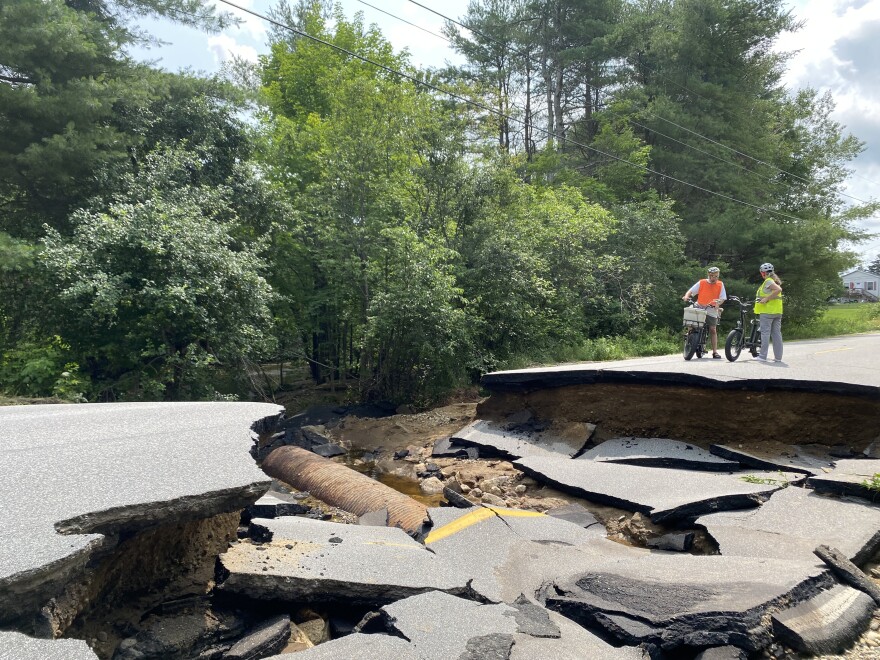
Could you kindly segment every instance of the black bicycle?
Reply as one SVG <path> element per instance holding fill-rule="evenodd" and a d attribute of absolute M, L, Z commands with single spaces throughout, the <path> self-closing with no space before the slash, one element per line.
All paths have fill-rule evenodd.
<path fill-rule="evenodd" d="M 684 309 L 683 326 L 684 326 L 683 345 L 683 356 L 685 360 L 691 360 L 695 354 L 701 359 L 706 352 L 706 344 L 709 332 L 706 322 L 707 310 L 694 304 L 692 304 Z"/>
<path fill-rule="evenodd" d="M 748 332 L 746 328 L 746 320 L 750 309 L 754 306 L 754 301 L 743 300 L 735 296 L 730 296 L 728 300 L 738 303 L 740 307 L 740 317 L 735 328 L 728 334 L 725 343 L 725 356 L 730 361 L 736 361 L 744 348 L 747 348 L 753 357 L 757 356 L 760 348 L 761 336 L 759 321 L 756 316 L 750 319 Z"/>

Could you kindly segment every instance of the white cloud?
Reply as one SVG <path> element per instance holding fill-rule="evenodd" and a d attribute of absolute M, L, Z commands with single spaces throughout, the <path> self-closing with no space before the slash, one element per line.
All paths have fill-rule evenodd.
<path fill-rule="evenodd" d="M 208 37 L 208 47 L 212 54 L 218 67 L 234 56 L 244 59 L 251 62 L 256 62 L 258 58 L 258 52 L 254 47 L 244 44 L 236 40 L 228 35 L 222 34 Z"/>
<path fill-rule="evenodd" d="M 789 89 L 811 87 L 820 91 L 830 91 L 837 104 L 833 117 L 851 133 L 865 143 L 865 151 L 850 164 L 855 173 L 847 183 L 846 193 L 863 200 L 880 197 L 880 71 L 877 67 L 880 60 L 880 0 L 799 0 L 793 3 L 793 15 L 804 24 L 800 30 L 782 35 L 777 42 L 777 50 L 796 53 L 789 62 L 783 81 Z M 880 252 L 880 236 L 854 248 L 869 259 Z M 872 233 L 880 233 L 880 215 L 859 223 L 859 228 Z"/>

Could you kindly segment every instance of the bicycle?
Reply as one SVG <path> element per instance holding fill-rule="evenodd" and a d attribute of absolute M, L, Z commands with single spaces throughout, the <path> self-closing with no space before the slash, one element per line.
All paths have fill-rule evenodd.
<path fill-rule="evenodd" d="M 706 352 L 706 343 L 708 336 L 708 326 L 706 322 L 707 310 L 693 303 L 684 309 L 683 324 L 684 328 L 683 345 L 683 357 L 687 362 L 696 354 L 698 358 L 702 358 Z"/>
<path fill-rule="evenodd" d="M 758 355 L 761 342 L 761 334 L 759 321 L 757 317 L 753 317 L 750 322 L 750 328 L 746 337 L 745 323 L 747 314 L 747 308 L 753 307 L 754 301 L 743 300 L 735 296 L 730 296 L 728 300 L 738 303 L 740 307 L 740 317 L 735 328 L 728 333 L 725 343 L 725 355 L 728 361 L 736 361 L 740 355 L 743 348 L 747 348 L 754 358 Z"/>

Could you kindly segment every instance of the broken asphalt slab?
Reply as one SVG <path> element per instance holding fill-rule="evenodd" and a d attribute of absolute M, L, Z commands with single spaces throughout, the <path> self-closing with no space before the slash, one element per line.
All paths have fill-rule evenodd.
<path fill-rule="evenodd" d="M 431 590 L 468 593 L 467 580 L 460 571 L 397 528 L 351 525 L 300 518 L 256 519 L 250 523 L 269 532 L 271 539 L 261 543 L 246 541 L 235 544 L 219 558 L 220 571 L 225 577 L 217 589 L 223 592 L 243 595 L 260 600 L 279 600 L 313 602 L 339 601 L 349 603 L 382 604 Z"/>
<path fill-rule="evenodd" d="M 570 457 L 577 453 L 588 441 L 588 433 L 585 427 L 583 437 L 568 437 L 555 433 L 552 429 L 538 430 L 512 430 L 505 424 L 501 424 L 486 420 L 476 420 L 450 437 L 450 443 L 454 446 L 477 447 L 481 457 L 495 456 L 507 459 L 514 459 L 529 456 L 561 456 Z"/>
<path fill-rule="evenodd" d="M 880 459 L 846 459 L 837 461 L 834 468 L 830 473 L 812 476 L 808 480 L 808 484 L 819 492 L 825 492 L 840 495 L 850 495 L 860 497 L 872 501 L 880 501 L 880 479 L 873 481 L 874 476 L 880 474 Z"/>
<path fill-rule="evenodd" d="M 531 576 L 540 569 L 531 565 L 528 570 L 500 570 L 515 551 L 525 552 L 524 548 L 529 548 L 533 555 L 532 564 L 544 564 L 544 549 L 554 546 L 578 546 L 598 538 L 604 541 L 605 529 L 600 525 L 586 529 L 577 524 L 535 512 L 497 507 L 484 506 L 471 509 L 435 508 L 427 510 L 434 527 L 425 539 L 426 547 L 457 570 L 476 593 L 491 601 L 511 600 L 521 593 L 533 594 L 541 584 L 540 579 L 535 580 Z M 553 560 L 548 560 L 547 565 L 540 567 L 551 571 L 559 568 Z M 606 540 L 612 550 L 613 542 Z"/>
<path fill-rule="evenodd" d="M 623 437 L 608 440 L 583 453 L 578 459 L 652 467 L 662 467 L 678 469 L 720 471 L 736 471 L 742 468 L 738 462 L 717 457 L 695 445 L 670 439 L 656 438 Z"/>
<path fill-rule="evenodd" d="M 868 628 L 875 608 L 874 600 L 865 593 L 844 585 L 837 585 L 808 600 L 772 616 L 773 630 L 777 638 L 787 645 L 801 652 L 816 655 L 837 653 L 853 643 Z"/>
<path fill-rule="evenodd" d="M 326 658 L 368 657 L 372 660 L 403 660 L 414 658 L 421 660 L 521 660 L 538 658 L 616 660 L 640 660 L 645 657 L 639 648 L 616 648 L 555 613 L 521 598 L 512 604 L 482 604 L 438 592 L 431 592 L 402 600 L 381 608 L 379 619 L 392 636 L 381 634 L 357 634 L 322 644 L 304 653 L 303 659 Z M 274 660 L 281 660 L 284 656 L 275 656 Z"/>
<path fill-rule="evenodd" d="M 799 603 L 834 585 L 834 579 L 824 567 L 815 563 L 767 559 L 758 561 L 751 558 L 714 556 L 674 555 L 656 552 L 634 557 L 626 562 L 599 559 L 578 575 L 556 580 L 546 588 L 546 606 L 587 627 L 600 626 L 624 644 L 650 643 L 668 651 L 682 647 L 701 648 L 730 645 L 753 651 L 764 648 L 771 640 L 768 616 L 788 603 Z"/>
<path fill-rule="evenodd" d="M 759 509 L 743 511 L 726 511 L 700 517 L 694 522 L 704 527 L 718 543 L 721 554 L 748 557 L 811 560 L 815 547 L 825 544 L 837 548 L 856 564 L 862 564 L 873 556 L 880 547 L 880 506 L 869 504 L 859 499 L 843 499 L 820 495 L 806 488 L 790 487 L 775 492 Z"/>
<path fill-rule="evenodd" d="M 656 523 L 692 518 L 711 512 L 755 507 L 786 483 L 786 479 L 796 480 L 804 475 L 772 473 L 736 474 L 645 467 L 592 461 L 534 457 L 517 460 L 512 465 L 534 478 L 550 484 L 559 489 L 591 501 L 646 514 Z"/>
<path fill-rule="evenodd" d="M 802 453 L 780 459 L 761 458 L 755 455 L 730 446 L 713 444 L 708 448 L 711 453 L 721 458 L 737 462 L 746 467 L 764 470 L 779 470 L 814 475 L 822 472 L 824 468 L 829 468 L 832 464 L 828 461 Z"/>
<path fill-rule="evenodd" d="M 0 631 L 0 660 L 97 660 L 98 656 L 90 648 L 85 641 L 73 639 L 36 639 L 17 632 Z"/>
<path fill-rule="evenodd" d="M 0 621 L 18 618 L 38 609 L 67 583 L 80 579 L 94 553 L 112 548 L 117 532 L 129 533 L 160 524 L 200 519 L 242 509 L 260 496 L 271 484 L 248 453 L 257 432 L 270 430 L 283 412 L 280 406 L 251 403 L 130 403 L 22 406 L 0 408 L 0 498 L 4 503 L 2 525 L 8 537 L 0 549 Z"/>

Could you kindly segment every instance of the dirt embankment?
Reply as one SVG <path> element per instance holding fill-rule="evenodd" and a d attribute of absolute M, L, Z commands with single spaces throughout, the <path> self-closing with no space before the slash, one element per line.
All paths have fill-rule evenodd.
<path fill-rule="evenodd" d="M 773 391 L 723 391 L 692 387 L 625 384 L 589 384 L 539 390 L 528 393 L 495 393 L 477 406 L 477 417 L 500 420 L 512 412 L 528 410 L 538 419 L 550 421 L 589 422 L 597 425 L 596 438 L 602 440 L 618 436 L 661 437 L 688 441 L 705 448 L 710 444 L 731 444 L 773 450 L 789 445 L 818 444 L 829 446 L 845 444 L 860 452 L 880 435 L 880 399 L 825 393 Z"/>

